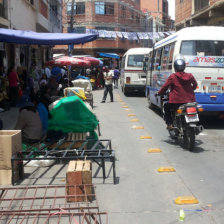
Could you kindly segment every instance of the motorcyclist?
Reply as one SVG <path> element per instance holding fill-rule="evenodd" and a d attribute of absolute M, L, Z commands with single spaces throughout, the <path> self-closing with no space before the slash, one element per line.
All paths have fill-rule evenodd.
<path fill-rule="evenodd" d="M 183 104 L 191 102 L 195 102 L 195 97 L 194 90 L 195 90 L 197 86 L 197 82 L 194 77 L 191 73 L 186 73 L 184 72 L 186 65 L 184 58 L 180 56 L 179 56 L 174 60 L 174 65 L 175 73 L 171 74 L 166 81 L 157 94 L 158 95 L 164 95 L 168 89 L 170 90 L 169 97 L 169 103 L 164 104 L 164 118 L 167 125 L 167 129 L 168 129 L 172 128 L 173 118 L 172 120 L 171 110 L 177 110 L 178 107 Z"/>

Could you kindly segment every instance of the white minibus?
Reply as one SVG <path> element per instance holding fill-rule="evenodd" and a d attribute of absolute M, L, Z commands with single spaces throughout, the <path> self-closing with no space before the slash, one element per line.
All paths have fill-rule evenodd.
<path fill-rule="evenodd" d="M 143 70 L 143 59 L 153 50 L 150 48 L 131 48 L 123 55 L 121 63 L 121 69 L 120 82 L 123 93 L 126 94 L 137 90 L 140 91 L 145 91 L 146 83 L 146 74 Z"/>
<path fill-rule="evenodd" d="M 175 72 L 174 70 L 173 63 L 175 59 L 178 55 L 182 55 L 185 59 L 186 63 L 186 67 L 185 72 L 193 74 L 198 83 L 197 89 L 195 90 L 196 100 L 199 105 L 207 112 L 217 112 L 224 111 L 224 27 L 205 26 L 191 27 L 183 29 L 156 43 L 150 57 L 152 57 L 152 61 L 150 64 L 147 74 L 146 94 L 150 107 L 157 106 L 163 109 L 163 102 L 156 97 L 155 94 L 165 82 L 169 75 Z"/>

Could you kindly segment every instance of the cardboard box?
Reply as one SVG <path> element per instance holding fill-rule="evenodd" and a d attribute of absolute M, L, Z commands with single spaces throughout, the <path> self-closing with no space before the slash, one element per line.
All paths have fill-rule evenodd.
<path fill-rule="evenodd" d="M 7 170 L 5 169 L 2 170 L 1 168 L 0 173 L 0 185 L 11 185 L 12 183 L 12 170 L 10 169 Z M 23 172 L 23 167 L 20 168 L 16 167 L 15 166 L 14 175 L 14 182 L 16 182 L 22 177 L 20 176 L 24 174 L 19 172 Z"/>
<path fill-rule="evenodd" d="M 11 158 L 13 154 L 17 152 L 22 150 L 22 143 L 21 134 L 21 130 L 0 130 L 0 170 L 9 169 L 11 169 Z"/>
<path fill-rule="evenodd" d="M 90 186 L 92 183 L 92 166 L 91 161 L 87 160 L 89 161 L 70 161 L 68 167 L 66 174 L 66 183 L 67 185 L 66 190 L 66 194 L 71 196 L 72 195 L 74 196 L 72 197 L 68 197 L 67 200 L 69 202 L 85 202 L 92 201 L 92 196 L 90 196 L 92 193 L 92 186 Z"/>

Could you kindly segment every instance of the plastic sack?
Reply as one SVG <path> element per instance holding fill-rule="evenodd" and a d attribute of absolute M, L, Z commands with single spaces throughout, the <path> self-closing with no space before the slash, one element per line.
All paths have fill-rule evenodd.
<path fill-rule="evenodd" d="M 78 80 L 73 80 L 72 83 L 74 87 L 77 87 L 84 88 L 85 92 L 88 91 L 86 92 L 91 92 L 92 90 L 92 86 L 90 82 L 90 80 L 82 79 L 76 79 Z"/>
<path fill-rule="evenodd" d="M 84 93 L 84 88 L 76 87 L 67 87 L 69 88 L 65 88 L 64 91 L 64 96 L 68 97 L 71 96 L 75 96 L 75 95 L 79 97 L 84 100 L 86 99 L 85 92 Z"/>
<path fill-rule="evenodd" d="M 24 163 L 27 163 L 26 166 L 31 167 L 48 167 L 54 164 L 55 164 L 56 160 L 56 158 L 55 156 L 55 160 L 32 160 L 28 162 L 29 161 L 24 160 Z M 42 158 L 45 156 L 40 156 L 37 158 Z"/>
<path fill-rule="evenodd" d="M 97 126 L 99 122 L 98 121 L 95 115 L 90 111 L 82 100 L 77 96 L 69 96 L 71 97 L 66 97 L 61 99 L 50 112 L 51 116 L 48 123 L 48 130 L 60 130 L 66 133 L 73 132 L 89 132 L 94 130 Z"/>

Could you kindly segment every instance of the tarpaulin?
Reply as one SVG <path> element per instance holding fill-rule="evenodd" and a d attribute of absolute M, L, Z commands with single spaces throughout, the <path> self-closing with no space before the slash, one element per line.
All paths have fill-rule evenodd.
<path fill-rule="evenodd" d="M 87 34 L 67 33 L 39 33 L 31 31 L 20 30 L 16 30 L 0 28 L 0 42 L 12 43 L 23 44 L 28 44 L 49 45 L 63 45 L 80 44 L 92 41 L 97 39 L 97 35 L 95 34 Z"/>
<path fill-rule="evenodd" d="M 99 56 L 106 57 L 114 58 L 119 59 L 120 57 L 118 54 L 114 53 L 108 53 L 98 52 Z"/>
<path fill-rule="evenodd" d="M 95 115 L 90 111 L 82 100 L 77 96 L 69 96 L 71 97 L 66 97 L 61 99 L 54 107 L 50 112 L 51 116 L 48 123 L 48 130 L 53 130 L 57 131 L 60 130 L 67 133 L 72 132 L 77 133 L 94 131 L 98 124 L 99 123 Z"/>

